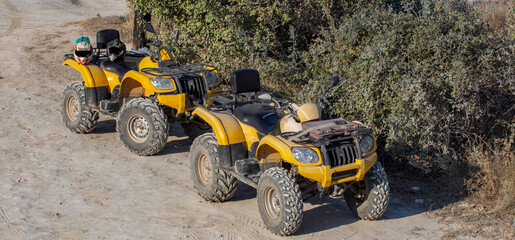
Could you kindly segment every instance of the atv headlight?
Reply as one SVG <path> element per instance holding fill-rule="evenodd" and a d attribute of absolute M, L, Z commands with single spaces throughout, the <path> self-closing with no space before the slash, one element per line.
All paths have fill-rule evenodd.
<path fill-rule="evenodd" d="M 217 78 L 216 72 L 215 74 L 213 71 L 208 72 L 210 73 L 205 74 L 205 78 L 207 82 L 207 84 L 208 86 L 217 83 L 218 79 Z"/>
<path fill-rule="evenodd" d="M 300 148 L 296 147 L 298 148 L 292 148 L 292 153 L 296 160 L 302 163 L 317 163 L 319 160 L 318 155 L 314 150 L 307 148 Z"/>
<path fill-rule="evenodd" d="M 360 140 L 359 144 L 361 151 L 362 154 L 370 152 L 373 148 L 374 146 L 374 142 L 373 138 L 369 135 L 366 135 Z"/>
<path fill-rule="evenodd" d="M 170 90 L 174 88 L 174 85 L 171 79 L 162 77 L 156 77 L 150 79 L 151 82 L 154 87 L 159 90 Z"/>

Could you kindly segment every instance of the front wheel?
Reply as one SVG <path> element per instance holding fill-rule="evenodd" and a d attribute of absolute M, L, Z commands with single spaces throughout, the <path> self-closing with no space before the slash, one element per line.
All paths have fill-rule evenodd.
<path fill-rule="evenodd" d="M 168 125 L 166 117 L 163 111 L 158 105 L 147 99 L 137 98 L 130 101 L 123 105 L 118 115 L 117 122 L 117 129 L 119 137 L 125 147 L 126 147 L 132 152 L 141 156 L 147 156 L 156 154 L 165 147 L 168 136 Z"/>
<path fill-rule="evenodd" d="M 228 200 L 233 197 L 236 190 L 238 180 L 231 174 L 221 169 L 220 164 L 220 159 L 218 145 L 215 135 L 212 133 L 207 133 L 196 138 L 191 147 L 190 152 L 190 163 L 191 177 L 195 188 L 200 196 L 209 201 L 218 202 L 222 202 Z"/>
<path fill-rule="evenodd" d="M 278 167 L 274 167 L 266 170 L 259 180 L 257 191 L 257 200 L 260 214 L 266 227 L 275 234 L 283 236 L 287 236 L 292 234 L 298 230 L 302 221 L 303 213 L 303 202 L 300 190 L 297 184 L 290 174 L 285 169 Z"/>
<path fill-rule="evenodd" d="M 351 211 L 358 217 L 365 220 L 374 220 L 383 215 L 386 210 L 389 200 L 389 183 L 384 169 L 380 163 L 376 162 L 372 168 L 367 172 L 363 181 L 357 182 L 346 191 L 344 193 L 344 198 Z"/>

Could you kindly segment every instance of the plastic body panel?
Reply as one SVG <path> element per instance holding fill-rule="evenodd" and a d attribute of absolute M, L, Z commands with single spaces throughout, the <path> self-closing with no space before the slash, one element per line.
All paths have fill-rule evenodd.
<path fill-rule="evenodd" d="M 72 59 L 66 59 L 62 66 L 67 65 L 72 67 L 75 69 L 80 72 L 83 78 L 86 87 L 99 87 L 108 86 L 107 78 L 106 77 L 102 69 L 96 65 L 92 64 L 83 65 L 79 63 Z"/>

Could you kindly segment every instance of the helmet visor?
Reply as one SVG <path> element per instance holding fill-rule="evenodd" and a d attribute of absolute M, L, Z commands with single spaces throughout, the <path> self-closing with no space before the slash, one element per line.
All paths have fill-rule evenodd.
<path fill-rule="evenodd" d="M 116 55 L 120 55 L 123 51 L 123 49 L 115 47 L 112 47 L 108 49 L 109 54 L 112 55 L 112 54 Z"/>
<path fill-rule="evenodd" d="M 92 54 L 92 52 L 90 51 L 75 51 L 76 56 L 81 57 L 86 57 L 86 58 L 91 56 Z"/>

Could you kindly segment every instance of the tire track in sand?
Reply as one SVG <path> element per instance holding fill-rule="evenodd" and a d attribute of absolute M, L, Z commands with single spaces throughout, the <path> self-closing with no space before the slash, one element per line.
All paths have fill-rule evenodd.
<path fill-rule="evenodd" d="M 16 226 L 13 226 L 10 219 L 3 208 L 0 207 L 0 218 L 2 221 L 11 231 L 19 236 L 26 237 L 25 232 L 20 228 Z"/>
<path fill-rule="evenodd" d="M 14 5 L 8 0 L 1 0 L 1 1 L 5 7 L 9 12 L 10 18 L 11 18 L 11 22 L 8 28 L 4 34 L 5 35 L 10 35 L 14 30 L 18 29 L 21 25 L 21 18 L 18 13 L 18 11 Z"/>

